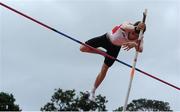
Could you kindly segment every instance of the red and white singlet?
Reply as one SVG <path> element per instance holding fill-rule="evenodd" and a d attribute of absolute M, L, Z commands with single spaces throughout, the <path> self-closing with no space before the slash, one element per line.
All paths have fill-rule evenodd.
<path fill-rule="evenodd" d="M 138 40 L 129 40 L 128 38 L 128 34 L 131 30 L 132 31 L 134 31 L 134 27 L 130 22 L 126 22 L 122 24 L 113 28 L 112 30 L 107 33 L 107 35 L 110 40 L 114 45 L 121 46 L 126 43 L 136 42 Z M 143 39 L 141 42 L 140 48 L 144 47 L 143 46 Z M 129 29 L 130 31 L 129 31 L 123 30 L 124 27 L 125 29 L 125 27 Z"/>

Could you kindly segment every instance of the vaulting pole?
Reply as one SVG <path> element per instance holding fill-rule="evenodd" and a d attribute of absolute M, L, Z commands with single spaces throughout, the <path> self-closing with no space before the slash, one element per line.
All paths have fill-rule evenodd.
<path fill-rule="evenodd" d="M 130 78 L 128 89 L 125 101 L 123 108 L 123 111 L 126 111 L 128 101 L 131 89 L 133 79 L 135 71 L 136 64 L 138 56 L 138 51 L 136 51 L 134 59 L 133 64 L 131 69 Z M 139 49 L 141 41 L 143 37 L 143 30 L 141 30 L 139 36 L 138 41 L 139 39 L 138 48 Z M 147 13 L 147 9 L 146 8 L 143 14 L 143 18 L 142 22 L 145 23 Z"/>

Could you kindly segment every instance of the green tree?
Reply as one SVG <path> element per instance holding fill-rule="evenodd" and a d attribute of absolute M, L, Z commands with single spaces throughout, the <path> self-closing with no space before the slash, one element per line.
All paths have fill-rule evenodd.
<path fill-rule="evenodd" d="M 45 104 L 44 107 L 41 108 L 41 111 L 78 111 L 82 110 L 85 111 L 90 111 L 90 110 L 94 111 L 96 110 L 101 111 L 105 111 L 106 109 L 105 103 L 107 103 L 107 102 L 106 98 L 101 96 L 101 95 L 96 96 L 95 101 L 91 101 L 89 98 L 89 94 L 86 92 L 80 92 L 78 97 L 75 93 L 75 90 L 68 90 L 64 91 L 61 89 L 55 89 L 55 91 L 51 99 L 51 101 Z"/>
<path fill-rule="evenodd" d="M 138 100 L 134 100 L 130 103 L 127 105 L 127 111 L 173 111 L 169 109 L 171 108 L 170 107 L 168 102 L 166 102 L 155 100 L 139 99 Z M 117 110 L 116 108 L 116 111 L 122 111 L 123 109 L 122 105 L 121 108 L 120 106 Z"/>
<path fill-rule="evenodd" d="M 11 94 L 6 93 L 2 92 L 0 92 L 0 111 L 20 111 L 19 105 L 15 104 L 15 99 L 13 95 Z"/>

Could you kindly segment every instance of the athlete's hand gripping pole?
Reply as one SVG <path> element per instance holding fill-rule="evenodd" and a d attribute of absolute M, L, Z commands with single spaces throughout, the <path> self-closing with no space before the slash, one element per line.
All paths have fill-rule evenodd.
<path fill-rule="evenodd" d="M 133 64 L 131 69 L 130 78 L 128 89 L 126 97 L 124 106 L 123 107 L 123 111 L 126 111 L 128 101 L 131 88 L 134 75 L 135 69 L 136 64 L 138 55 L 138 50 L 136 50 L 136 53 L 134 59 Z M 143 30 L 141 30 L 139 34 L 139 38 L 137 39 L 139 39 L 138 44 L 138 49 L 139 49 L 141 41 L 143 37 Z M 142 22 L 145 23 L 147 13 L 147 9 L 146 8 L 143 14 L 143 18 Z"/>

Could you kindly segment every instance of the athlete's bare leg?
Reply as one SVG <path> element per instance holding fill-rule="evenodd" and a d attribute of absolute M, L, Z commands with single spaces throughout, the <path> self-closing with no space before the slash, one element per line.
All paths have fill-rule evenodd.
<path fill-rule="evenodd" d="M 94 87 L 92 91 L 94 94 L 96 89 L 97 89 L 104 79 L 106 75 L 109 68 L 106 64 L 103 64 L 103 65 L 100 72 L 97 77 L 94 84 Z"/>
<path fill-rule="evenodd" d="M 94 50 L 86 46 L 82 45 L 80 47 L 80 51 L 83 52 L 91 53 L 100 54 L 98 53 Z"/>

